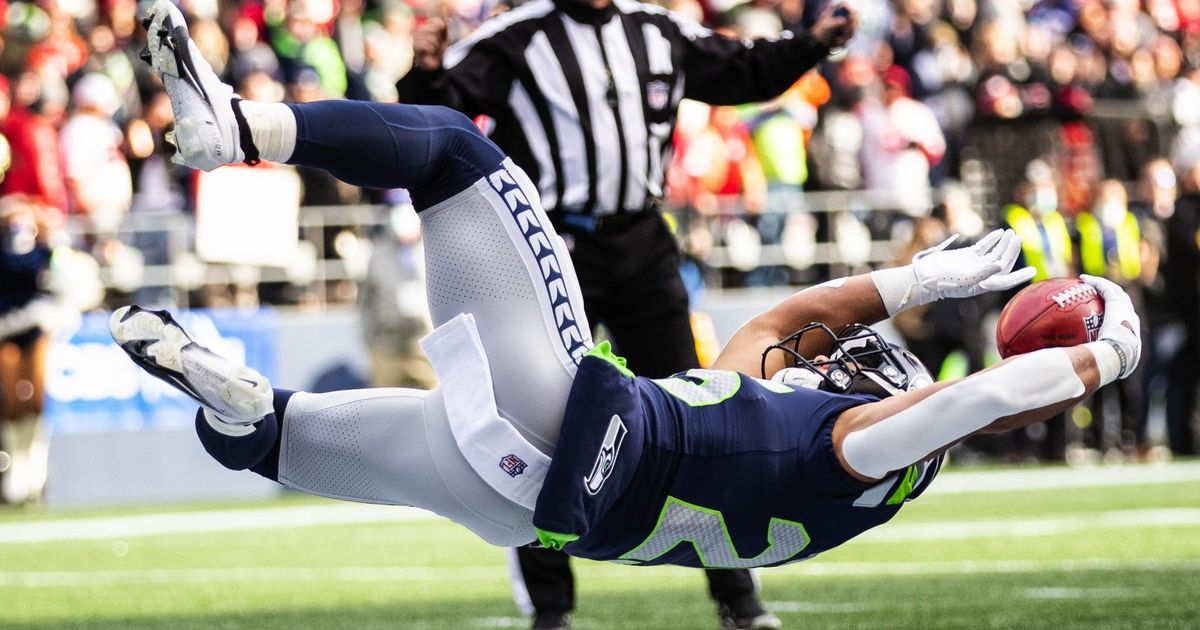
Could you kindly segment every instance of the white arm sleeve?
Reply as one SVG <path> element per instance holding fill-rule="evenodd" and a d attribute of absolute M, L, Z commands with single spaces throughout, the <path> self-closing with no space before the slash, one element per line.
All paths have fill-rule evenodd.
<path fill-rule="evenodd" d="M 852 469 L 867 477 L 878 479 L 921 460 L 931 453 L 972 434 L 1000 418 L 1062 402 L 1082 395 L 1086 389 L 1065 349 L 1055 348 L 1029 353 L 993 369 L 973 375 L 939 391 L 896 414 L 847 435 L 842 444 L 843 457 Z"/>

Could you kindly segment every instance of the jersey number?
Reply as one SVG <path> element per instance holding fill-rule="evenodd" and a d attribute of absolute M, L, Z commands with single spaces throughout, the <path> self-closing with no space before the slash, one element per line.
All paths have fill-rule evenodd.
<path fill-rule="evenodd" d="M 696 407 L 718 404 L 734 396 L 740 389 L 742 378 L 747 378 L 736 372 L 724 370 L 690 369 L 686 373 L 663 379 L 654 379 L 655 383 L 667 392 L 691 406 Z M 795 391 L 790 387 L 780 383 L 755 378 L 753 380 L 768 390 L 777 393 L 789 393 Z"/>
<path fill-rule="evenodd" d="M 748 568 L 778 564 L 793 559 L 809 545 L 810 539 L 802 524 L 778 518 L 771 518 L 767 534 L 768 547 L 755 557 L 743 558 L 737 553 L 722 514 L 718 511 L 691 504 L 673 497 L 668 497 L 655 528 L 643 543 L 620 557 L 619 561 L 631 564 L 650 562 L 684 542 L 692 543 L 702 566 L 709 568 Z"/>

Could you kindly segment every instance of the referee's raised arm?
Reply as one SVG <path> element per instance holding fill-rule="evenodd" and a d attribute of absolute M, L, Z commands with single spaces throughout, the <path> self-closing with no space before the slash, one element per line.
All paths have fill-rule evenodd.
<path fill-rule="evenodd" d="M 850 7 L 828 6 L 808 31 L 796 33 L 784 31 L 779 38 L 749 40 L 726 37 L 672 13 L 671 22 L 679 28 L 684 50 L 685 97 L 716 105 L 734 105 L 771 99 L 785 91 L 805 73 L 827 57 L 831 50 L 845 44 L 853 34 L 857 24 L 857 15 Z"/>

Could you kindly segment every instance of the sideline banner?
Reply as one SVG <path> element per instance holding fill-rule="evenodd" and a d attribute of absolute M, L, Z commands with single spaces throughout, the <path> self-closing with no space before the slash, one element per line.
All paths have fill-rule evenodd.
<path fill-rule="evenodd" d="M 50 351 L 46 379 L 46 418 L 54 433 L 87 433 L 191 428 L 197 404 L 188 397 L 139 369 L 110 338 L 107 326 L 109 313 L 85 313 L 78 329 L 68 338 L 56 338 Z M 194 339 L 218 353 L 235 361 L 244 361 L 272 380 L 277 379 L 277 324 L 274 309 L 263 308 L 255 310 L 226 309 L 181 311 L 173 314 Z"/>

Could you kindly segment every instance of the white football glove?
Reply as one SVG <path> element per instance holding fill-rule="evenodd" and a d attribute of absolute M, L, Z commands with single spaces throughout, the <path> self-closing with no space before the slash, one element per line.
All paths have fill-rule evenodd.
<path fill-rule="evenodd" d="M 914 256 L 912 265 L 917 277 L 917 300 L 920 305 L 946 298 L 962 298 L 975 296 L 986 292 L 1008 289 L 1028 281 L 1036 272 L 1031 266 L 1011 271 L 1021 250 L 1022 240 L 1011 230 L 996 229 L 972 246 L 951 250 L 945 250 L 959 235 L 952 236 L 937 246 L 923 251 Z"/>
<path fill-rule="evenodd" d="M 1135 310 L 1129 297 L 1123 289 L 1112 281 L 1103 278 L 1087 275 L 1081 275 L 1080 280 L 1097 289 L 1104 301 L 1104 316 L 1098 332 L 1098 340 L 1110 344 L 1116 352 L 1120 360 L 1120 369 L 1117 378 L 1126 378 L 1134 371 L 1140 359 L 1141 348 L 1140 329 L 1140 319 Z"/>
<path fill-rule="evenodd" d="M 959 237 L 954 235 L 938 245 L 918 253 L 909 266 L 872 272 L 872 277 L 890 316 L 915 305 L 926 304 L 945 298 L 967 298 L 987 292 L 1008 289 L 1030 280 L 1036 272 L 1031 266 L 1011 271 L 1021 250 L 1021 239 L 1011 230 L 996 229 L 972 246 L 951 250 L 945 249 Z"/>

